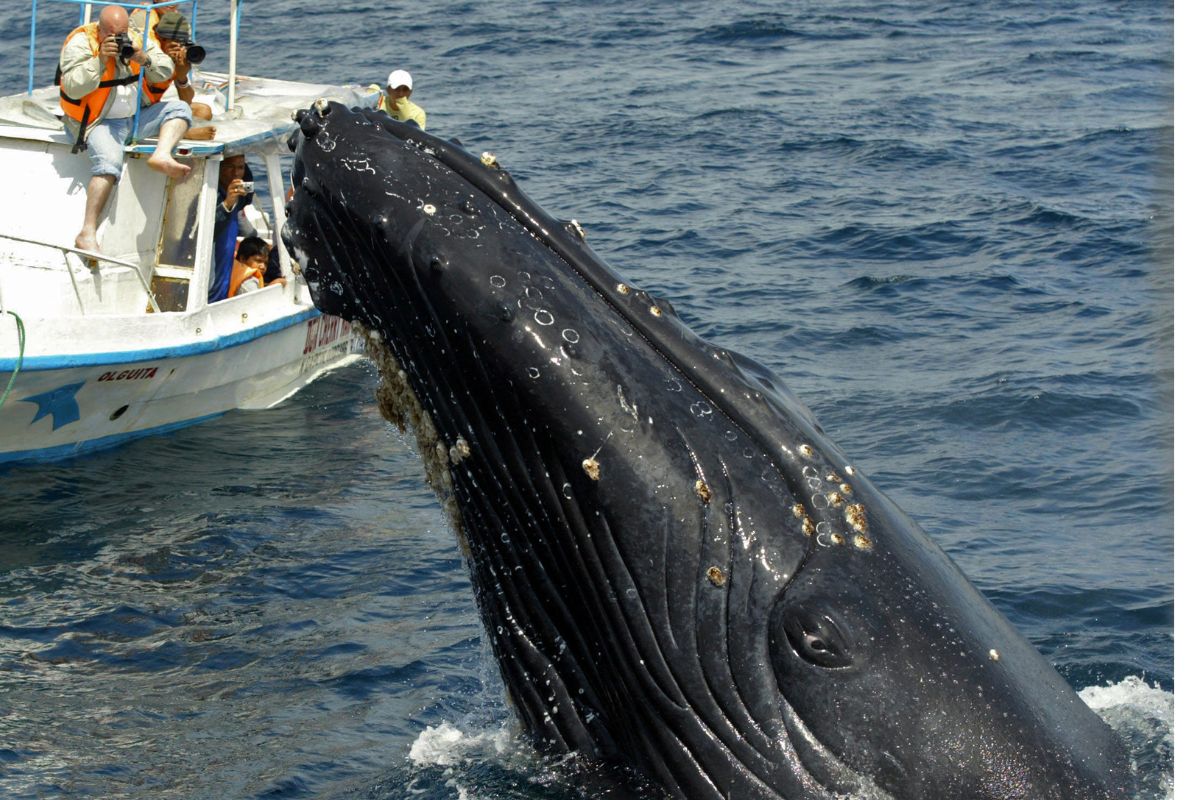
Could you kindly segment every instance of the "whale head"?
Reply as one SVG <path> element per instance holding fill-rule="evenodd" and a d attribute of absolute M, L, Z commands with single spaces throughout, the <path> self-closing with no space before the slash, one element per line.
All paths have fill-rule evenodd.
<path fill-rule="evenodd" d="M 321 310 L 362 324 L 381 369 L 380 403 L 385 416 L 412 430 L 467 557 L 481 617 L 517 716 L 541 747 L 634 766 L 678 798 L 969 798 L 986 800 L 1128 797 L 1128 757 L 1112 732 L 912 520 L 880 492 L 826 436 L 810 412 L 766 368 L 693 335 L 665 301 L 626 282 L 590 250 L 578 225 L 553 218 L 528 199 L 498 162 L 376 113 L 322 103 L 300 113 L 287 235 Z"/>

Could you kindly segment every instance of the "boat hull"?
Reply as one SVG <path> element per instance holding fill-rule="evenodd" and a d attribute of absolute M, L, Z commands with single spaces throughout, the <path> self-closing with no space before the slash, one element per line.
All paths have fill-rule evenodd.
<path fill-rule="evenodd" d="M 0 410 L 0 462 L 56 460 L 115 445 L 138 437 L 167 432 L 217 417 L 233 409 L 259 409 L 273 407 L 322 374 L 357 359 L 362 348 L 346 322 L 308 308 L 257 327 L 206 340 L 132 351 L 67 353 L 0 360 L 0 393 L 8 385 L 14 369 L 18 372 L 11 391 Z"/>

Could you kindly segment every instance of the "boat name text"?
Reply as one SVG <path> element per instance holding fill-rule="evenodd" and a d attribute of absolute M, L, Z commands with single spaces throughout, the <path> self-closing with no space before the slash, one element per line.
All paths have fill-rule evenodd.
<path fill-rule="evenodd" d="M 307 354 L 317 349 L 322 348 L 350 334 L 352 329 L 349 323 L 337 317 L 326 315 L 308 321 L 306 341 L 303 352 Z"/>
<path fill-rule="evenodd" d="M 101 382 L 108 381 L 135 380 L 142 380 L 154 378 L 157 372 L 157 367 L 135 369 L 118 371 L 104 372 L 97 380 Z"/>

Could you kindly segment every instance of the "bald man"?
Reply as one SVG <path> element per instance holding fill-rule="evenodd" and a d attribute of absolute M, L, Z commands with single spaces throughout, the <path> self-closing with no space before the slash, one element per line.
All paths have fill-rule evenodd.
<path fill-rule="evenodd" d="M 192 123 L 189 105 L 178 100 L 162 101 L 162 93 L 152 87 L 171 81 L 176 65 L 150 37 L 143 43 L 141 34 L 129 31 L 128 13 L 117 5 L 103 7 L 96 22 L 76 28 L 65 41 L 60 57 L 60 104 L 64 113 L 64 127 L 76 143 L 76 151 L 86 147 L 91 161 L 91 178 L 88 184 L 83 227 L 74 241 L 78 249 L 98 251 L 96 234 L 99 218 L 122 171 L 125 144 L 132 131 L 134 116 L 139 103 L 142 108 L 137 132 L 140 139 L 158 134 L 157 146 L 147 162 L 150 167 L 176 180 L 187 176 L 192 168 L 173 159 L 172 151 Z M 127 59 L 122 59 L 120 36 L 130 37 L 133 51 Z M 139 74 L 143 82 L 139 97 Z"/>

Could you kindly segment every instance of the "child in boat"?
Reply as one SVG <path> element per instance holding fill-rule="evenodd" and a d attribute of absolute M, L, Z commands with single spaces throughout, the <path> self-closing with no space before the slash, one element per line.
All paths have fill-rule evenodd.
<path fill-rule="evenodd" d="M 267 242 L 258 236 L 250 236 L 242 240 L 237 250 L 230 279 L 229 297 L 250 292 L 267 286 L 285 283 L 285 279 L 281 277 L 265 284 L 264 275 L 271 249 Z"/>

